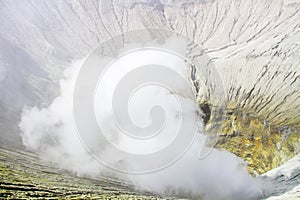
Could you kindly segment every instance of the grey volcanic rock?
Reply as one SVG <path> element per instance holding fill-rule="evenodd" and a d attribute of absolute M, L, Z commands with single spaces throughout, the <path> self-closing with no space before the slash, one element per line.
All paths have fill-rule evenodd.
<path fill-rule="evenodd" d="M 50 103 L 59 93 L 58 81 L 62 78 L 62 72 L 70 65 L 71 61 L 82 58 L 107 39 L 123 32 L 150 27 L 168 29 L 181 34 L 193 40 L 203 47 L 205 53 L 210 57 L 209 64 L 214 65 L 219 73 L 223 84 L 225 104 L 228 108 L 251 114 L 264 119 L 270 124 L 280 127 L 286 126 L 299 127 L 300 121 L 300 0 L 253 0 L 249 1 L 233 0 L 187 0 L 183 1 L 169 0 L 135 0 L 125 1 L 121 0 L 63 1 L 37 0 L 9 1 L 0 0 L 0 139 L 19 147 L 21 146 L 18 125 L 20 114 L 24 106 L 38 105 L 42 107 Z M 220 102 L 216 102 L 215 89 L 212 83 L 203 81 L 206 85 L 207 91 L 200 90 L 198 97 L 198 102 L 209 102 L 216 107 Z M 193 75 L 198 79 L 200 72 L 196 69 Z M 208 68 L 208 73 L 216 73 Z M 196 54 L 193 59 L 198 59 Z"/>

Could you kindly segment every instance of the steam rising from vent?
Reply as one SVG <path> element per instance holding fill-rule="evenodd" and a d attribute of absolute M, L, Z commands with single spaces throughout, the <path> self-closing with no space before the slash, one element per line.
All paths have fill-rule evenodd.
<path fill-rule="evenodd" d="M 6 72 L 5 65 L 6 67 L 6 63 L 2 61 L 1 54 L 0 55 L 0 87 L 2 83 L 2 82 L 5 77 Z"/>
<path fill-rule="evenodd" d="M 119 57 L 100 56 L 98 51 L 94 52 L 87 58 L 73 63 L 71 67 L 65 71 L 65 80 L 60 81 L 61 93 L 47 108 L 25 107 L 23 111 L 20 124 L 23 142 L 26 147 L 39 152 L 44 159 L 56 162 L 60 167 L 76 172 L 80 175 L 88 175 L 95 178 L 101 175 L 109 174 L 132 183 L 141 191 L 150 191 L 161 195 L 210 199 L 250 199 L 257 198 L 261 192 L 255 179 L 249 175 L 243 161 L 229 152 L 214 149 L 203 159 L 198 159 L 205 140 L 202 122 L 197 114 L 199 112 L 191 91 L 191 87 L 188 83 L 187 68 L 188 62 L 181 56 L 164 49 L 175 49 L 185 55 L 187 51 L 187 42 L 178 37 L 172 36 L 163 43 L 153 42 L 149 43 L 156 48 L 149 48 L 139 45 L 126 46 Z M 151 83 L 150 78 L 155 78 L 156 83 Z M 94 127 L 93 121 L 100 127 Z"/>

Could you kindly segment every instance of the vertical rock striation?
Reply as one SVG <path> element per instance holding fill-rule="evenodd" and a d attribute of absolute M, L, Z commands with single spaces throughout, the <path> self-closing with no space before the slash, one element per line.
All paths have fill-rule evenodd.
<path fill-rule="evenodd" d="M 296 0 L 253 0 L 249 1 L 233 0 L 188 0 L 184 1 L 166 0 L 135 0 L 127 1 L 119 0 L 67 1 L 43 1 L 25 0 L 23 1 L 0 1 L 0 121 L 1 139 L 20 147 L 19 133 L 17 123 L 22 108 L 26 105 L 39 105 L 43 102 L 47 104 L 59 93 L 57 83 L 62 76 L 62 72 L 72 60 L 81 58 L 108 38 L 127 31 L 149 27 L 169 29 L 188 37 L 202 46 L 205 54 L 210 57 L 206 73 L 213 77 L 218 72 L 221 84 L 216 87 L 211 79 L 203 80 L 199 66 L 192 66 L 191 75 L 200 107 L 205 115 L 203 119 L 207 126 L 218 120 L 213 108 L 224 107 L 226 118 L 221 124 L 222 128 L 217 146 L 228 149 L 249 162 L 249 171 L 262 173 L 281 164 L 299 152 L 300 100 L 300 2 Z M 218 90 L 224 91 L 222 97 L 218 96 Z M 196 60 L 199 55 L 193 54 L 192 59 Z M 215 65 L 215 71 L 208 66 Z M 222 105 L 216 100 L 223 99 Z M 191 52 L 194 46 L 189 46 Z"/>

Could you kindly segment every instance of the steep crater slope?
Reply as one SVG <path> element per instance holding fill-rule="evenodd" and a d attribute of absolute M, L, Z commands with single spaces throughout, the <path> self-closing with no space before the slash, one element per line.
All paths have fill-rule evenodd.
<path fill-rule="evenodd" d="M 122 32 L 148 27 L 165 28 L 175 31 L 192 39 L 204 48 L 204 52 L 210 57 L 209 64 L 214 65 L 221 79 L 225 102 L 224 115 L 226 120 L 218 124 L 219 97 L 215 95 L 216 88 L 211 79 L 203 80 L 197 68 L 191 69 L 191 76 L 199 106 L 205 113 L 204 119 L 208 132 L 214 134 L 214 124 L 223 127 L 216 147 L 227 149 L 249 162 L 249 172 L 261 174 L 282 164 L 299 152 L 300 98 L 300 11 L 300 2 L 296 0 L 234 1 L 225 0 L 207 1 L 165 1 L 161 0 L 145 1 L 65 1 L 57 2 L 28 0 L 16 3 L 0 0 L 0 93 L 0 120 L 1 140 L 23 149 L 17 124 L 24 105 L 38 105 L 42 107 L 50 103 L 54 97 L 58 95 L 58 82 L 62 77 L 62 72 L 72 60 L 84 57 L 89 52 L 107 39 Z M 207 67 L 207 75 L 216 73 Z M 196 60 L 198 55 L 193 55 Z"/>

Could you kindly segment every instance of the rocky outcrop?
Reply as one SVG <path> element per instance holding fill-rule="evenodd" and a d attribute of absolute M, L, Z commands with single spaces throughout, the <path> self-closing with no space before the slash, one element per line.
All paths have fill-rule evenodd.
<path fill-rule="evenodd" d="M 299 129 L 287 126 L 283 127 L 276 127 L 270 124 L 263 119 L 254 117 L 246 114 L 232 111 L 228 113 L 226 118 L 222 125 L 222 131 L 216 144 L 216 148 L 223 148 L 237 155 L 247 161 L 249 172 L 256 175 L 265 173 L 266 172 L 281 165 L 299 153 L 300 149 L 299 148 L 300 140 L 299 133 Z"/>

